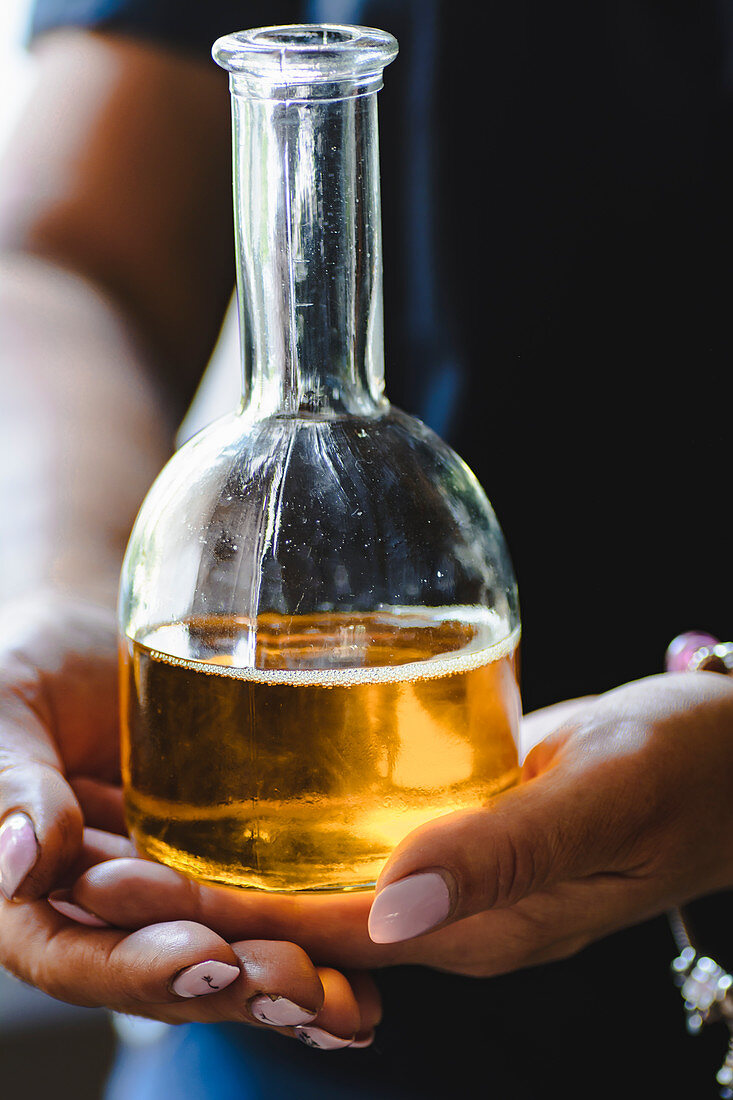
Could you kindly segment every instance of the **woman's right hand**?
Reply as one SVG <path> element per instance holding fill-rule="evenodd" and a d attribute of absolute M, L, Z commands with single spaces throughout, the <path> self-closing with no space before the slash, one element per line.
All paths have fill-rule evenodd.
<path fill-rule="evenodd" d="M 271 1027 L 323 1049 L 367 1044 L 380 1017 L 379 997 L 370 976 L 363 972 L 343 973 L 317 965 L 294 943 L 261 939 L 229 942 L 196 920 L 173 920 L 126 932 L 87 917 L 83 925 L 65 890 L 83 870 L 105 860 L 134 853 L 125 833 L 120 782 L 115 621 L 111 611 L 52 593 L 4 606 L 0 611 L 0 966 L 59 1000 L 177 1023 L 229 1020 Z"/>

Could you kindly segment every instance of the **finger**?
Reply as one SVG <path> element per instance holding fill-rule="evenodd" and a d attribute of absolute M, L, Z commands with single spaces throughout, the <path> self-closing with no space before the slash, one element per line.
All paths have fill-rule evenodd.
<path fill-rule="evenodd" d="M 36 834 L 36 828 L 27 813 L 21 810 L 14 810 L 9 813 L 0 827 L 0 887 L 8 901 L 17 895 L 21 899 L 31 897 L 36 893 L 43 894 L 43 883 L 34 888 L 34 883 L 42 874 L 40 863 L 40 846 Z M 56 829 L 45 830 L 45 856 L 55 867 L 55 885 L 68 886 L 88 868 L 103 861 L 135 855 L 134 845 L 127 837 L 93 828 L 83 828 L 82 844 L 75 857 L 68 850 L 63 856 L 67 867 L 56 854 L 55 834 Z M 45 813 L 53 815 L 56 809 L 56 826 L 61 827 L 57 806 L 50 798 L 48 783 L 42 796 Z M 29 784 L 27 774 L 23 790 L 27 794 Z M 43 821 L 45 816 L 42 810 L 36 815 Z"/>
<path fill-rule="evenodd" d="M 175 1022 L 180 1006 L 222 990 L 241 976 L 240 961 L 227 943 L 210 930 L 191 922 L 172 922 L 127 933 L 111 929 L 83 929 L 53 911 L 44 901 L 17 906 L 4 902 L 0 908 L 0 945 L 5 966 L 15 975 L 59 1000 L 92 1007 L 104 1006 L 128 1014 L 152 1015 Z M 201 1017 L 193 1010 L 185 1018 L 196 1019 Z"/>
<path fill-rule="evenodd" d="M 6 898 L 34 899 L 42 896 L 57 883 L 78 857 L 82 841 L 82 813 L 77 799 L 64 775 L 83 771 L 113 783 L 119 770 L 118 737 L 116 733 L 116 672 L 114 619 L 107 610 L 45 599 L 19 609 L 7 604 L 0 611 L 0 884 Z"/>
<path fill-rule="evenodd" d="M 243 988 L 236 991 L 245 999 L 250 1019 L 269 1027 L 284 1028 L 312 1022 L 323 1006 L 324 990 L 315 968 L 303 949 L 293 943 L 268 940 L 248 940 L 232 943 L 232 949 L 239 958 L 244 978 Z"/>
<path fill-rule="evenodd" d="M 229 945 L 206 927 L 185 920 L 150 926 L 129 934 L 115 930 L 82 929 L 54 913 L 44 902 L 38 902 L 19 907 L 5 903 L 0 916 L 0 944 L 10 971 L 60 1000 L 88 1006 L 105 1006 L 119 1012 L 156 1017 L 171 1023 L 230 1021 L 265 1024 L 326 1050 L 348 1045 L 358 1030 L 361 1018 L 359 1003 L 348 980 L 338 972 L 314 967 L 303 950 L 295 944 L 266 941 L 245 941 Z M 298 1032 L 313 1023 L 315 1031 Z"/>
<path fill-rule="evenodd" d="M 54 766 L 17 759 L 6 763 L 0 776 L 0 888 L 7 899 L 34 899 L 42 896 L 67 873 L 78 857 L 81 849 L 83 821 L 81 811 L 73 793 Z M 9 754 L 4 752 L 5 761 L 9 761 Z"/>
<path fill-rule="evenodd" d="M 368 937 L 366 922 L 370 901 L 370 894 L 318 895 L 281 895 L 208 886 L 194 881 L 163 865 L 140 859 L 115 859 L 91 868 L 73 884 L 73 899 L 76 904 L 120 927 L 137 928 L 145 924 L 174 919 L 196 920 L 211 927 L 230 942 L 247 938 L 265 938 L 294 941 L 302 945 L 314 961 L 366 969 L 406 960 L 394 950 L 376 946 Z"/>
<path fill-rule="evenodd" d="M 324 992 L 323 1006 L 313 1022 L 295 1027 L 295 1034 L 298 1039 L 309 1046 L 324 1050 L 342 1049 L 352 1044 L 360 1030 L 361 1020 L 360 1008 L 353 989 L 345 975 L 333 969 L 320 967 L 318 973 Z"/>
<path fill-rule="evenodd" d="M 443 816 L 414 831 L 400 844 L 387 863 L 377 884 L 376 896 L 369 915 L 369 934 L 376 943 L 402 942 L 489 909 L 512 906 L 522 898 L 565 879 L 594 873 L 621 838 L 615 832 L 614 799 L 571 783 L 559 767 L 498 797 L 487 808 Z M 635 823 L 630 816 L 625 819 L 624 828 L 633 832 Z"/>
<path fill-rule="evenodd" d="M 4 673 L 0 684 L 0 886 L 5 897 L 32 899 L 42 896 L 70 866 L 79 854 L 82 840 L 82 813 L 74 794 L 61 773 L 61 763 L 41 714 L 25 700 L 31 689 L 24 672 L 18 670 Z"/>
<path fill-rule="evenodd" d="M 96 829 L 85 827 L 83 831 L 83 843 L 78 857 L 63 877 L 59 881 L 59 885 L 47 896 L 51 898 L 63 895 L 70 901 L 70 887 L 88 869 L 100 863 L 115 859 L 135 857 L 134 844 L 126 837 Z"/>
<path fill-rule="evenodd" d="M 173 1023 L 194 1019 L 200 1022 L 238 1021 L 255 1024 L 299 1040 L 306 1045 L 325 1050 L 343 1049 L 354 1043 L 357 1033 L 371 1039 L 374 1027 L 362 1031 L 360 1004 L 350 982 L 343 974 L 328 968 L 314 968 L 303 951 L 294 944 L 274 941 L 244 941 L 230 945 L 240 961 L 241 977 L 215 997 L 202 999 L 195 1004 L 193 1018 L 190 1006 L 181 1004 L 168 1007 L 167 1016 Z M 195 980 L 201 980 L 197 970 Z M 274 993 L 277 988 L 286 992 Z"/>
<path fill-rule="evenodd" d="M 350 984 L 360 1012 L 360 1024 L 352 1047 L 358 1048 L 369 1046 L 374 1038 L 375 1030 L 382 1019 L 382 1005 L 381 998 L 377 985 L 369 972 L 348 970 L 345 975 Z"/>
<path fill-rule="evenodd" d="M 645 678 L 580 706 L 526 757 L 521 786 L 502 794 L 481 810 L 442 817 L 420 828 L 400 844 L 381 872 L 369 920 L 370 935 L 377 942 L 402 942 L 481 912 L 510 906 L 551 886 L 590 878 L 613 877 L 635 892 L 639 883 L 653 883 L 655 910 L 728 883 L 729 859 L 720 856 L 719 840 L 728 836 L 730 797 L 728 773 L 720 763 L 730 729 L 731 685 L 725 676 L 705 680 L 682 673 Z M 685 808 L 699 803 L 708 806 L 709 813 L 686 818 Z"/>
<path fill-rule="evenodd" d="M 256 1023 L 324 1050 L 336 1050 L 351 1045 L 356 1035 L 370 1038 L 381 1015 L 378 992 L 368 975 L 355 974 L 349 977 L 329 968 L 315 968 L 303 949 L 293 943 L 261 940 L 234 942 L 231 946 L 240 961 L 241 978 L 219 996 L 197 1006 L 199 1019 L 205 1022 L 221 1020 L 239 1020 Z M 185 1007 L 176 1009 L 179 1018 L 189 1017 Z"/>
<path fill-rule="evenodd" d="M 83 841 L 82 854 L 83 866 L 80 870 L 79 874 L 90 867 L 111 859 L 133 857 L 135 853 L 134 845 L 129 838 L 95 828 L 85 827 L 83 833 Z"/>
<path fill-rule="evenodd" d="M 67 599 L 43 593 L 33 605 L 25 599 L 20 607 L 8 603 L 0 609 L 0 708 L 14 700 L 21 703 L 20 741 L 11 746 L 22 751 L 29 735 L 36 739 L 36 730 L 25 726 L 30 714 L 39 717 L 43 744 L 54 746 L 54 767 L 57 752 L 65 775 L 90 775 L 110 783 L 119 782 L 118 685 L 117 638 L 114 612 L 108 608 L 85 603 L 76 597 Z M 0 727 L 0 737 L 4 748 L 14 731 Z"/>
<path fill-rule="evenodd" d="M 95 1007 L 107 1007 L 123 1013 L 151 1016 L 171 1022 L 257 1021 L 257 1012 L 262 996 L 289 1026 L 314 1020 L 325 998 L 319 975 L 300 948 L 288 943 L 252 942 L 229 945 L 204 926 L 182 921 L 152 926 L 128 934 L 112 930 L 83 930 L 48 911 L 44 921 L 41 902 L 26 907 L 24 930 L 26 951 L 8 955 L 12 972 L 60 1000 Z M 352 1019 L 338 1002 L 330 1009 L 329 1022 L 345 1015 L 347 1028 Z M 18 922 L 17 910 L 11 915 L 10 924 Z"/>
<path fill-rule="evenodd" d="M 118 784 L 111 784 L 86 777 L 71 777 L 69 783 L 80 805 L 87 825 L 111 833 L 116 833 L 123 836 L 127 836 L 127 828 L 124 814 L 122 790 Z"/>
<path fill-rule="evenodd" d="M 177 917 L 193 919 L 213 928 L 231 942 L 246 935 L 266 937 L 279 943 L 285 935 L 307 947 L 311 955 L 352 966 L 363 964 L 366 955 L 376 965 L 388 965 L 390 961 L 413 961 L 409 956 L 392 960 L 390 950 L 373 945 L 365 932 L 369 899 L 367 895 L 323 898 L 307 897 L 292 898 L 208 887 L 195 882 L 162 865 L 138 859 L 123 858 L 96 865 L 78 879 L 66 900 L 76 908 L 66 906 L 63 911 L 83 924 L 102 915 L 111 923 L 133 928 Z M 291 983 L 289 992 L 274 973 L 267 986 L 263 985 L 258 1003 L 250 1007 L 253 1018 L 270 1027 L 294 1027 L 294 1016 L 313 1003 Z M 368 1045 L 381 1018 L 381 1000 L 375 982 L 365 970 L 350 970 L 347 976 L 351 989 L 350 1007 L 355 1001 L 360 1015 L 356 1038 L 361 1045 Z M 348 1026 L 342 1025 L 343 999 L 339 999 L 340 1009 L 329 1002 L 325 1019 L 314 1021 L 323 1031 L 332 1028 L 338 1040 L 347 1037 Z M 340 997 L 338 983 L 330 982 L 331 995 Z M 289 966 L 291 975 L 297 971 L 293 965 Z M 303 950 L 291 943 L 292 951 Z M 248 973 L 255 979 L 250 963 Z M 235 952 L 241 947 L 233 942 Z"/>

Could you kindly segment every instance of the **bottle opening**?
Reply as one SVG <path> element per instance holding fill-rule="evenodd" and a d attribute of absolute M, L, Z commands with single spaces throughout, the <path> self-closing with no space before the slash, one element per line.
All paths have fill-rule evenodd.
<path fill-rule="evenodd" d="M 276 43 L 285 46 L 327 46 L 336 43 L 352 42 L 357 35 L 353 32 L 348 32 L 324 26 L 297 27 L 286 30 L 268 28 L 254 33 L 253 41 Z"/>

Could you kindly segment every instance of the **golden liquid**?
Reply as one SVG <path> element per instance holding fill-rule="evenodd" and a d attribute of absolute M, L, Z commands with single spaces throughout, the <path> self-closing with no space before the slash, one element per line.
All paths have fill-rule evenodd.
<path fill-rule="evenodd" d="M 423 615 L 259 616 L 252 669 L 235 667 L 240 657 L 221 657 L 222 637 L 234 655 L 253 643 L 245 621 L 213 619 L 173 624 L 155 629 L 141 642 L 126 641 L 121 650 L 123 771 L 128 825 L 142 852 L 201 880 L 280 891 L 357 889 L 372 886 L 387 856 L 408 831 L 438 815 L 479 805 L 518 779 L 516 739 L 519 708 L 515 669 L 516 635 L 486 647 L 480 623 L 436 619 Z"/>

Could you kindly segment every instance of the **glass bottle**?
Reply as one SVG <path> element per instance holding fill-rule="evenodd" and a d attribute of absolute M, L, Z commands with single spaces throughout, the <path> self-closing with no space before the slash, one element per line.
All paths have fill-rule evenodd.
<path fill-rule="evenodd" d="M 213 58 L 230 72 L 233 112 L 235 218 L 243 382 L 241 407 L 203 430 L 174 454 L 152 487 L 136 521 L 123 566 L 120 593 L 123 776 L 129 830 L 142 852 L 202 880 L 278 891 L 367 889 L 394 846 L 413 828 L 437 815 L 478 804 L 516 780 L 519 701 L 514 662 L 520 624 L 516 588 L 503 536 L 484 492 L 463 461 L 424 424 L 391 406 L 383 392 L 382 267 L 376 94 L 398 45 L 389 33 L 353 26 L 303 25 L 248 30 L 216 41 Z"/>

